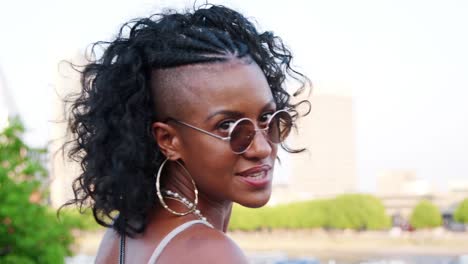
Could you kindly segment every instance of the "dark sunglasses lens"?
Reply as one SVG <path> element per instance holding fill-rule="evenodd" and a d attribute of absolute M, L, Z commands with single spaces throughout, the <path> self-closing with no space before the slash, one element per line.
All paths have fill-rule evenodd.
<path fill-rule="evenodd" d="M 269 124 L 268 135 L 270 140 L 274 143 L 280 143 L 284 141 L 286 139 L 290 132 L 293 124 L 291 115 L 289 113 L 285 112 L 281 111 L 283 112 L 277 112 L 273 117 Z"/>
<path fill-rule="evenodd" d="M 230 144 L 232 149 L 235 153 L 239 153 L 243 152 L 249 147 L 252 142 L 254 137 L 255 137 L 255 129 L 254 125 L 251 121 L 247 120 L 243 120 L 238 123 L 237 124 L 232 131 L 231 134 Z"/>

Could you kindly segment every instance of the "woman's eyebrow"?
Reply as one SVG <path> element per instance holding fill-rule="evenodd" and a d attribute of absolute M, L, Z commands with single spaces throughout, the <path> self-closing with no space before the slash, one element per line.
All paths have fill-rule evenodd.
<path fill-rule="evenodd" d="M 208 121 L 214 117 L 218 115 L 230 116 L 236 118 L 240 118 L 245 115 L 244 114 L 244 113 L 238 111 L 226 110 L 220 110 L 212 113 L 204 120 L 207 121 Z"/>
<path fill-rule="evenodd" d="M 214 117 L 218 115 L 230 116 L 231 117 L 237 118 L 241 118 L 246 115 L 245 114 L 245 113 L 239 111 L 227 110 L 220 110 L 212 113 L 205 119 L 205 122 L 208 121 Z M 264 105 L 261 109 L 262 112 L 266 110 L 271 107 L 276 105 L 274 99 L 272 99 Z"/>

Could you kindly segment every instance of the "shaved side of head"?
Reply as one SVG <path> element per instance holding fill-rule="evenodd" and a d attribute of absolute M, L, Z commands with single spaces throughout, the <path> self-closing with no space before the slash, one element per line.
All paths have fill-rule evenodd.
<path fill-rule="evenodd" d="M 184 104 L 187 100 L 186 90 L 185 83 L 182 79 L 185 75 L 181 73 L 180 69 L 172 68 L 174 69 L 160 69 L 152 71 L 151 80 L 151 91 L 155 109 L 154 110 L 156 114 L 156 120 L 161 121 L 165 121 L 169 117 L 179 116 L 183 114 L 180 110 L 182 110 Z"/>
<path fill-rule="evenodd" d="M 226 67 L 232 67 L 239 64 L 248 64 L 254 61 L 249 57 L 238 59 L 234 57 L 222 62 L 219 62 L 188 65 L 165 69 L 159 69 L 153 70 L 151 77 L 151 88 L 157 121 L 164 121 L 168 118 L 180 118 L 188 115 L 194 111 L 201 102 L 196 99 L 202 87 L 193 84 L 193 80 L 205 72 L 215 73 L 226 69 Z M 206 79 L 205 82 L 210 82 L 210 79 Z"/>

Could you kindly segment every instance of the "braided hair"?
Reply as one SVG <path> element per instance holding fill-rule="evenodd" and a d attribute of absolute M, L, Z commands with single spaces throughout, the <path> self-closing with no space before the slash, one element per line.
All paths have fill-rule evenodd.
<path fill-rule="evenodd" d="M 290 64 L 292 56 L 279 37 L 270 32 L 259 33 L 253 24 L 239 13 L 223 6 L 205 5 L 191 12 L 181 13 L 170 11 L 145 18 L 133 20 L 123 25 L 114 40 L 109 42 L 96 42 L 92 47 L 92 54 L 96 54 L 95 49 L 103 46 L 105 50 L 99 58 L 90 61 L 81 72 L 81 80 L 82 90 L 72 102 L 68 129 L 76 136 L 70 143 L 69 156 L 80 163 L 82 172 L 73 182 L 74 198 L 64 205 L 78 204 L 80 209 L 91 207 L 95 219 L 101 225 L 114 228 L 118 233 L 131 236 L 143 232 L 146 226 L 149 211 L 156 204 L 153 173 L 157 171 L 164 158 L 152 136 L 151 125 L 155 119 L 154 106 L 150 84 L 151 71 L 185 65 L 205 63 L 222 63 L 234 57 L 238 58 L 249 57 L 260 67 L 266 78 L 278 109 L 288 108 L 294 111 L 297 106 L 291 104 L 289 95 L 283 87 L 287 74 L 302 83 L 297 93 L 302 91 L 309 81 L 305 76 L 292 69 Z M 299 152 L 283 146 L 289 152 Z"/>

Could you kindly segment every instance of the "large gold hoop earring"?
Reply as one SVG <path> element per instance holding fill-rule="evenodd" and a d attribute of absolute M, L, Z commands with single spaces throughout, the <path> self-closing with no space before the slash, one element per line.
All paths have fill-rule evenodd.
<path fill-rule="evenodd" d="M 164 197 L 161 191 L 160 186 L 160 179 L 162 172 L 164 166 L 169 159 L 166 158 L 161 164 L 158 170 L 156 181 L 155 186 L 156 184 L 156 192 L 160 202 L 165 209 L 174 215 L 183 216 L 187 215 L 191 213 L 195 212 L 198 201 L 198 191 L 195 183 L 193 179 L 188 171 L 179 161 L 175 161 L 178 165 L 182 167 L 189 177 L 194 187 L 194 192 L 195 198 L 193 203 L 190 202 L 185 198 L 179 195 L 178 193 L 169 191 L 169 190 L 166 191 L 169 196 L 166 196 L 166 198 L 176 200 L 185 204 L 185 205 L 189 204 L 189 210 L 185 212 L 178 212 L 171 209 L 167 205 L 164 200 Z"/>

